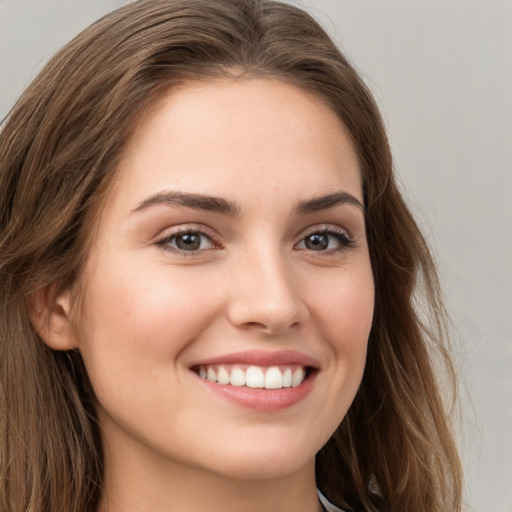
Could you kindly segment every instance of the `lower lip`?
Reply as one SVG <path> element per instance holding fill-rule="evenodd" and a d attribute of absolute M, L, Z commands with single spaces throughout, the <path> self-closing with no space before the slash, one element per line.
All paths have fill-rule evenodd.
<path fill-rule="evenodd" d="M 316 376 L 316 372 L 312 374 L 297 387 L 275 389 L 255 388 L 251 388 L 244 386 L 239 386 L 223 385 L 198 377 L 202 382 L 206 386 L 215 393 L 226 399 L 244 407 L 266 412 L 279 411 L 290 407 L 302 401 L 309 393 L 312 389 L 313 383 Z"/>

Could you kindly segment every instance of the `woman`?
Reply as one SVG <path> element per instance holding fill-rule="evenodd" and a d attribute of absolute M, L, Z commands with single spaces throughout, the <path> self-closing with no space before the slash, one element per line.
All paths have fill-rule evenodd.
<path fill-rule="evenodd" d="M 1 289 L 1 509 L 10 511 L 263 510 L 312 510 L 423 511 L 460 510 L 461 470 L 433 365 L 443 363 L 454 382 L 443 334 L 444 315 L 435 272 L 427 247 L 395 185 L 387 140 L 375 103 L 360 78 L 313 19 L 293 6 L 265 0 L 144 0 L 127 5 L 98 21 L 60 51 L 30 86 L 5 121 L 0 135 Z M 421 319 L 414 306 L 423 292 Z"/>

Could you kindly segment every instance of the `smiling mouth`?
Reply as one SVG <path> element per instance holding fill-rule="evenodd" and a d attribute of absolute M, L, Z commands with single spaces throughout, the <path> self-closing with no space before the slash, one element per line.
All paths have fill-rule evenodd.
<path fill-rule="evenodd" d="M 294 364 L 290 365 L 268 366 L 245 365 L 235 364 L 212 364 L 210 365 L 197 365 L 191 369 L 201 378 L 223 386 L 243 387 L 255 389 L 271 389 L 275 390 L 299 387 L 315 370 L 313 367 Z"/>

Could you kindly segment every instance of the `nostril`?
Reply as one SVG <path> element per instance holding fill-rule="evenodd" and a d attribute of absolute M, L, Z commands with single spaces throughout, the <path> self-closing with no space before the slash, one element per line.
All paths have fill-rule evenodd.
<path fill-rule="evenodd" d="M 262 333 L 266 333 L 270 335 L 279 333 L 283 331 L 291 329 L 295 329 L 299 327 L 299 322 L 294 322 L 289 325 L 285 323 L 270 321 L 266 323 L 262 322 L 249 321 L 242 324 L 238 325 L 238 327 L 249 331 L 261 331 Z"/>
<path fill-rule="evenodd" d="M 245 325 L 249 328 L 265 328 L 265 324 L 257 322 L 247 322 Z"/>

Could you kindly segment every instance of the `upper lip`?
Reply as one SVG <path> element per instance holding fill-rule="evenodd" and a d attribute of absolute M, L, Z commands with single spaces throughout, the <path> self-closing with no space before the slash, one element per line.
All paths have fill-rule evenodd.
<path fill-rule="evenodd" d="M 300 365 L 306 367 L 320 368 L 319 361 L 313 357 L 298 351 L 291 350 L 275 351 L 250 350 L 221 355 L 206 359 L 193 362 L 191 367 L 226 364 L 240 364 L 266 367 L 284 365 Z"/>

